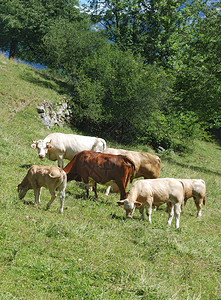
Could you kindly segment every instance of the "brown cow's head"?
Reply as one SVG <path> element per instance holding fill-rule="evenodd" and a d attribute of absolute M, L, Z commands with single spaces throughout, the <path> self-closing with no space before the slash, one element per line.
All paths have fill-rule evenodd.
<path fill-rule="evenodd" d="M 19 195 L 19 199 L 23 199 L 24 198 L 26 194 L 29 189 L 28 186 L 22 186 L 22 184 L 20 184 L 17 186 L 17 190 Z"/>

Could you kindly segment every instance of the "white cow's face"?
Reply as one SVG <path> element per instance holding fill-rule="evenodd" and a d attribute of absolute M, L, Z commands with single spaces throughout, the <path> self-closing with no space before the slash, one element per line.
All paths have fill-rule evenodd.
<path fill-rule="evenodd" d="M 140 207 L 142 205 L 141 203 L 136 201 L 134 202 L 131 201 L 127 199 L 123 199 L 125 200 L 121 200 L 117 202 L 120 205 L 124 205 L 124 208 L 126 212 L 126 217 L 128 218 L 132 218 L 134 211 L 136 207 Z"/>
<path fill-rule="evenodd" d="M 124 208 L 126 212 L 126 217 L 128 218 L 132 218 L 133 213 L 135 209 L 135 207 L 134 202 L 132 202 L 127 199 L 125 199 L 124 202 Z"/>
<path fill-rule="evenodd" d="M 43 159 L 47 155 L 49 147 L 49 143 L 44 140 L 40 140 L 36 141 L 33 141 L 33 144 L 30 146 L 35 149 L 36 147 L 38 151 L 38 154 L 39 158 Z"/>
<path fill-rule="evenodd" d="M 134 203 L 128 200 L 129 199 L 123 199 L 125 200 L 121 200 L 117 202 L 119 206 L 120 205 L 124 205 L 124 208 L 126 212 L 126 217 L 128 218 L 132 218 L 132 217 L 135 207 Z"/>

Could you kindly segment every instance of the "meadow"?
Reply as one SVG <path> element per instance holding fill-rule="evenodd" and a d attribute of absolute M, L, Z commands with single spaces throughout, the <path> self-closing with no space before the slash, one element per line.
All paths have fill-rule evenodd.
<path fill-rule="evenodd" d="M 192 152 L 180 155 L 167 152 L 160 154 L 162 164 L 161 177 L 198 178 L 204 179 L 207 185 L 206 204 L 203 208 L 201 219 L 196 219 L 196 209 L 193 199 L 189 199 L 181 215 L 179 229 L 175 229 L 174 219 L 171 228 L 166 227 L 167 215 L 164 205 L 152 213 L 152 224 L 140 220 L 139 211 L 135 211 L 133 219 L 126 219 L 123 208 L 117 206 L 116 201 L 120 199 L 119 194 L 111 193 L 108 197 L 104 195 L 105 187 L 98 185 L 98 201 L 94 201 L 93 192 L 87 200 L 83 184 L 72 182 L 68 183 L 66 191 L 65 207 L 63 215 L 58 214 L 60 205 L 58 197 L 47 212 L 45 208 L 50 196 L 49 191 L 43 188 L 40 206 L 35 207 L 33 190 L 28 192 L 24 202 L 18 199 L 16 188 L 26 174 L 29 166 L 33 164 L 56 165 L 56 162 L 38 159 L 37 152 L 30 148 L 33 139 L 43 138 L 51 132 L 80 133 L 67 126 L 62 128 L 54 127 L 50 129 L 42 125 L 37 113 L 36 106 L 45 100 L 59 102 L 64 96 L 61 82 L 45 76 L 40 72 L 24 65 L 13 62 L 0 55 L 0 110 L 1 114 L 0 133 L 0 180 L 1 184 L 0 195 L 0 269 L 1 273 L 0 284 L 0 299 L 152 299 L 221 299 L 221 154 L 221 146 L 216 142 L 195 141 L 192 147 Z M 129 149 L 155 153 L 153 149 L 147 145 L 138 145 Z M 108 146 L 121 147 L 125 146 L 113 144 L 107 141 Z M 129 192 L 131 185 L 126 188 Z"/>

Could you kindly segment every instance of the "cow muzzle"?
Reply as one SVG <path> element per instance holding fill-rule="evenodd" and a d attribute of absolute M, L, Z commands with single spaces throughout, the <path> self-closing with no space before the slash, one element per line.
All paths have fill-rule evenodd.
<path fill-rule="evenodd" d="M 132 218 L 132 214 L 128 214 L 127 213 L 126 218 Z"/>
<path fill-rule="evenodd" d="M 42 159 L 46 156 L 42 154 L 39 154 L 39 158 Z"/>

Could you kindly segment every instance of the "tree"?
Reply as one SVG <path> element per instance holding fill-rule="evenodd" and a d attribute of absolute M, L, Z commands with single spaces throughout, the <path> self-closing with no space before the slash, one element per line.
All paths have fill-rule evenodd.
<path fill-rule="evenodd" d="M 188 120 L 190 115 L 196 122 L 200 121 L 202 126 L 209 128 L 215 126 L 220 128 L 221 118 L 220 113 L 221 109 L 220 94 L 220 25 L 220 3 L 215 4 L 202 0 L 193 0 L 189 1 L 177 0 L 126 0 L 122 1 L 108 0 L 90 0 L 91 6 L 94 10 L 91 18 L 95 21 L 100 22 L 106 28 L 108 38 L 118 45 L 122 50 L 129 49 L 134 53 L 140 53 L 144 60 L 148 64 L 156 64 L 162 67 L 169 72 L 172 72 L 176 79 L 173 91 L 176 96 L 172 98 L 170 105 L 177 113 L 186 115 Z M 159 117 L 161 121 L 166 120 L 168 121 L 173 114 L 171 111 L 165 120 L 165 114 Z"/>
<path fill-rule="evenodd" d="M 2 0 L 0 3 L 0 23 L 1 27 L 0 38 L 0 47 L 4 50 L 9 50 L 9 58 L 14 58 L 16 54 L 21 58 L 26 58 L 37 61 L 41 55 L 42 50 L 41 47 L 41 40 L 47 31 L 49 26 L 57 20 L 61 18 L 65 18 L 72 20 L 79 18 L 80 12 L 74 7 L 78 2 L 75 0 L 57 0 L 55 5 L 53 0 L 43 1 L 45 0 Z"/>
<path fill-rule="evenodd" d="M 71 102 L 72 108 L 72 125 L 86 132 L 98 135 L 102 134 L 108 138 L 123 143 L 130 143 L 135 142 L 150 143 L 155 146 L 160 144 L 167 148 L 179 149 L 185 139 L 185 146 L 188 139 L 192 138 L 194 131 L 189 122 L 194 118 L 187 118 L 183 113 L 182 118 L 175 112 L 171 113 L 175 107 L 172 105 L 173 95 L 172 87 L 174 80 L 173 76 L 156 66 L 145 64 L 140 56 L 136 56 L 129 51 L 119 49 L 116 44 L 110 42 L 105 38 L 101 30 L 97 31 L 88 27 L 88 23 L 72 23 L 61 21 L 51 26 L 44 38 L 45 60 L 50 67 L 61 70 L 62 74 L 66 75 L 69 80 L 69 92 L 72 96 Z M 175 125 L 177 129 L 176 134 L 172 133 Z"/>
<path fill-rule="evenodd" d="M 204 11 L 204 17 L 200 19 L 196 26 L 195 36 L 190 42 L 184 53 L 184 57 L 183 66 L 177 76 L 176 85 L 176 89 L 179 93 L 181 97 L 180 105 L 182 109 L 194 111 L 202 122 L 207 123 L 206 127 L 213 128 L 211 127 L 220 128 L 221 126 L 221 79 L 220 75 L 221 69 L 221 38 L 220 33 L 221 27 L 220 4 L 215 6 Z"/>
<path fill-rule="evenodd" d="M 122 50 L 129 49 L 134 53 L 140 53 L 147 63 L 156 63 L 166 68 L 178 68 L 182 62 L 182 53 L 189 41 L 193 37 L 195 25 L 201 17 L 200 12 L 202 12 L 206 4 L 204 0 L 194 0 L 190 1 L 176 0 L 125 0 L 121 1 L 113 0 L 91 0 L 90 3 L 93 10 L 91 17 L 94 22 L 100 22 L 106 29 L 108 38 L 119 46 Z"/>
<path fill-rule="evenodd" d="M 161 68 L 143 64 L 140 58 L 133 56 L 131 52 L 119 50 L 112 44 L 108 43 L 82 62 L 78 79 L 74 85 L 73 102 L 74 125 L 88 131 L 92 128 L 96 134 L 103 134 L 110 139 L 116 140 L 122 143 L 132 143 L 136 141 L 143 143 L 149 143 L 155 146 L 160 143 L 168 148 L 175 145 L 172 141 L 174 137 L 171 133 L 171 128 L 167 125 L 173 121 L 168 120 L 171 98 L 173 97 L 171 88 L 173 83 L 173 77 L 167 73 Z M 181 144 L 183 133 L 181 135 L 177 124 L 177 134 L 180 134 L 179 144 Z M 180 124 L 179 119 L 175 114 L 173 119 L 174 123 Z M 161 130 L 162 120 L 164 122 Z M 182 122 L 186 123 L 183 117 Z"/>
<path fill-rule="evenodd" d="M 43 39 L 44 55 L 44 63 L 49 67 L 53 69 L 61 70 L 63 74 L 73 81 L 77 79 L 78 70 L 81 66 L 84 60 L 89 56 L 96 52 L 103 44 L 106 40 L 101 32 L 97 32 L 90 29 L 90 24 L 86 18 L 80 21 L 74 21 L 70 22 L 67 20 L 63 19 L 51 25 L 48 30 Z"/>

